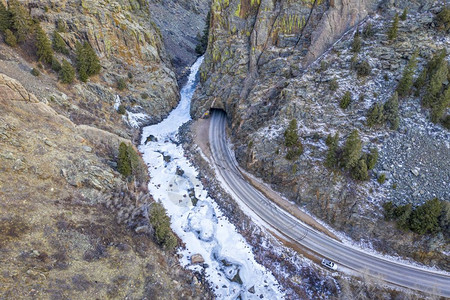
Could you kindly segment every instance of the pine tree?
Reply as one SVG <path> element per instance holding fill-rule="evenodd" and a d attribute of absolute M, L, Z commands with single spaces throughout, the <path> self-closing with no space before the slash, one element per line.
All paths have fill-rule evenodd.
<path fill-rule="evenodd" d="M 48 64 L 52 64 L 53 52 L 50 41 L 47 36 L 47 35 L 40 25 L 39 23 L 35 25 L 36 44 L 37 52 L 37 57 L 38 55 L 40 61 L 42 61 Z"/>
<path fill-rule="evenodd" d="M 76 45 L 76 52 L 77 70 L 81 81 L 86 82 L 89 77 L 97 74 L 100 72 L 101 68 L 100 62 L 94 50 L 88 42 L 84 42 L 84 44 L 78 43 Z"/>
<path fill-rule="evenodd" d="M 11 16 L 9 12 L 4 5 L 3 2 L 0 1 L 0 32 L 5 32 L 6 30 L 11 28 Z"/>
<path fill-rule="evenodd" d="M 424 234 L 428 232 L 437 232 L 439 229 L 439 217 L 441 213 L 442 208 L 441 203 L 437 198 L 435 198 L 426 202 L 422 205 L 417 207 L 411 214 L 410 219 L 410 229 L 415 232 L 419 234 Z"/>
<path fill-rule="evenodd" d="M 407 19 L 407 11 L 408 13 L 407 8 L 404 8 L 402 15 L 400 17 L 401 20 L 404 21 Z"/>
<path fill-rule="evenodd" d="M 203 34 L 200 39 L 198 44 L 197 45 L 195 50 L 198 55 L 203 55 L 206 51 L 208 43 L 209 36 L 210 20 L 211 15 L 209 11 L 207 15 L 205 27 L 203 31 Z"/>
<path fill-rule="evenodd" d="M 450 87 L 446 87 L 448 88 L 442 93 L 438 99 L 437 103 L 432 107 L 431 116 L 431 120 L 432 122 L 436 123 L 442 120 L 446 111 L 449 106 L 450 108 Z"/>
<path fill-rule="evenodd" d="M 338 132 L 333 136 L 332 137 L 330 133 L 327 138 L 326 143 L 328 146 L 328 150 L 326 155 L 325 166 L 329 168 L 333 168 L 337 167 L 337 162 L 338 164 L 337 158 L 337 154 L 339 138 L 339 134 Z"/>
<path fill-rule="evenodd" d="M 346 109 L 350 105 L 351 101 L 352 100 L 350 91 L 347 91 L 341 99 L 339 105 L 342 109 Z"/>
<path fill-rule="evenodd" d="M 88 66 L 87 72 L 88 76 L 92 76 L 100 73 L 101 67 L 99 59 L 95 51 L 87 41 L 83 45 L 84 51 L 87 58 Z"/>
<path fill-rule="evenodd" d="M 369 110 L 367 116 L 367 125 L 370 127 L 372 127 L 376 125 L 380 125 L 383 124 L 384 120 L 383 111 L 383 107 L 378 103 L 374 103 Z"/>
<path fill-rule="evenodd" d="M 14 29 L 18 43 L 21 43 L 26 40 L 27 37 L 31 30 L 32 24 L 31 16 L 27 10 L 19 1 L 15 0 L 9 0 L 9 11 L 11 14 L 12 28 Z"/>
<path fill-rule="evenodd" d="M 362 143 L 360 139 L 358 131 L 355 129 L 348 137 L 345 143 L 343 150 L 342 158 L 343 166 L 347 169 L 351 169 L 355 167 L 357 165 L 360 158 L 361 157 Z"/>
<path fill-rule="evenodd" d="M 398 28 L 399 17 L 398 13 L 396 13 L 391 27 L 389 28 L 388 33 L 388 39 L 392 41 L 393 40 L 397 38 Z"/>
<path fill-rule="evenodd" d="M 297 145 L 299 139 L 297 131 L 298 130 L 297 125 L 297 121 L 296 119 L 292 119 L 289 124 L 288 128 L 286 129 L 284 133 L 285 141 L 285 146 L 290 147 Z"/>
<path fill-rule="evenodd" d="M 127 145 L 123 142 L 121 142 L 119 146 L 119 151 L 117 164 L 118 166 L 118 171 L 125 177 L 127 177 L 131 175 L 132 171 L 131 165 L 128 153 L 128 149 Z"/>
<path fill-rule="evenodd" d="M 366 155 L 366 162 L 367 168 L 368 170 L 372 170 L 375 166 L 377 162 L 378 158 L 378 149 L 376 148 L 372 148 L 370 151 L 370 153 Z"/>
<path fill-rule="evenodd" d="M 368 173 L 368 169 L 366 163 L 367 162 L 363 159 L 359 159 L 357 162 L 356 166 L 351 169 L 351 175 L 354 179 L 363 181 L 368 179 L 369 178 Z"/>
<path fill-rule="evenodd" d="M 354 36 L 354 38 L 352 43 L 352 47 L 351 51 L 355 53 L 359 53 L 361 49 L 361 39 L 359 34 L 359 30 L 358 28 Z"/>
<path fill-rule="evenodd" d="M 408 63 L 403 72 L 403 75 L 398 85 L 396 90 L 398 94 L 399 97 L 403 97 L 408 95 L 413 84 L 413 76 L 416 69 L 418 52 L 416 51 L 410 59 Z"/>
<path fill-rule="evenodd" d="M 384 113 L 386 120 L 390 123 L 390 127 L 393 131 L 398 129 L 400 119 L 399 118 L 399 111 L 398 113 L 399 107 L 398 100 L 398 96 L 397 92 L 394 92 L 393 96 L 384 104 Z"/>
<path fill-rule="evenodd" d="M 66 60 L 64 59 L 62 62 L 62 66 L 60 71 L 59 74 L 59 79 L 60 79 L 62 83 L 69 84 L 70 84 L 74 81 L 75 77 L 75 71 L 71 64 Z"/>
<path fill-rule="evenodd" d="M 17 40 L 15 36 L 11 30 L 7 29 L 5 31 L 5 40 L 6 44 L 12 47 L 16 47 L 17 45 Z"/>
<path fill-rule="evenodd" d="M 69 54 L 69 51 L 67 47 L 65 42 L 61 36 L 57 31 L 54 31 L 53 34 L 52 45 L 54 50 L 60 53 L 67 55 Z"/>
<path fill-rule="evenodd" d="M 405 205 L 396 207 L 394 210 L 394 217 L 396 218 L 398 227 L 403 230 L 408 230 L 410 227 L 410 218 L 412 211 L 412 206 L 411 204 L 407 204 Z"/>
<path fill-rule="evenodd" d="M 447 80 L 448 71 L 448 67 L 446 63 L 441 63 L 438 67 L 435 73 L 431 76 L 430 83 L 428 87 L 427 92 L 422 100 L 422 105 L 425 107 L 431 107 L 435 106 L 438 101 L 439 95 L 442 89 L 443 84 L 445 80 Z"/>

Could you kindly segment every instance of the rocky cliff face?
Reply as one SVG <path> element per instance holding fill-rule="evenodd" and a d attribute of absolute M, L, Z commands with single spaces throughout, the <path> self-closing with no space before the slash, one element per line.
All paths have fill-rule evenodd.
<path fill-rule="evenodd" d="M 174 0 L 156 1 L 152 0 L 148 2 L 149 4 L 149 10 L 152 18 L 160 29 L 163 37 L 164 43 L 171 59 L 177 76 L 181 85 L 184 82 L 190 67 L 195 61 L 197 57 L 195 49 L 203 32 L 206 22 L 207 13 L 210 9 L 211 0 Z"/>
<path fill-rule="evenodd" d="M 65 1 L 23 1 L 30 10 L 32 16 L 38 18 L 50 37 L 54 29 L 60 29 L 60 34 L 70 49 L 74 52 L 76 42 L 88 41 L 93 47 L 100 58 L 102 67 L 100 76 L 91 80 L 91 84 L 99 84 L 91 90 L 96 90 L 98 97 L 110 99 L 109 94 L 119 94 L 130 112 L 144 112 L 149 116 L 144 122 L 156 122 L 166 115 L 176 106 L 178 99 L 178 87 L 175 75 L 171 68 L 171 63 L 163 44 L 161 33 L 149 16 L 148 8 L 145 2 L 132 0 L 108 1 L 92 1 L 86 0 L 80 1 L 69 0 Z M 116 88 L 119 79 L 125 79 L 127 87 L 125 91 L 110 91 Z"/>
<path fill-rule="evenodd" d="M 368 244 L 382 252 L 411 256 L 417 260 L 447 269 L 445 252 L 449 250 L 448 237 L 421 238 L 414 234 L 401 232 L 382 220 L 381 204 L 388 199 L 398 203 L 410 202 L 418 204 L 436 196 L 448 201 L 448 175 L 438 161 L 449 161 L 448 134 L 446 130 L 427 121 L 426 112 L 420 109 L 420 99 L 411 97 L 402 103 L 400 132 L 393 132 L 386 128 L 376 129 L 366 127 L 366 113 L 373 103 L 386 101 L 393 94 L 407 61 L 416 48 L 420 54 L 419 72 L 426 60 L 438 49 L 450 45 L 446 34 L 433 28 L 433 15 L 442 8 L 427 1 L 410 3 L 331 1 L 327 2 L 257 1 L 214 1 L 210 42 L 202 72 L 201 89 L 197 92 L 192 111 L 193 116 L 200 117 L 212 107 L 224 109 L 229 117 L 235 152 L 239 163 L 307 210 L 361 243 Z M 359 182 L 338 171 L 331 171 L 324 167 L 326 135 L 338 132 L 344 139 L 353 129 L 359 129 L 365 149 L 376 147 L 380 149 L 380 160 L 369 182 Z M 299 126 L 298 131 L 305 152 L 297 159 L 287 161 L 283 134 L 290 119 L 297 119 Z M 354 26 L 360 23 L 360 30 L 370 23 L 374 29 L 374 35 L 363 40 L 361 53 L 351 53 Z M 398 38 L 392 42 L 387 41 L 386 31 L 391 25 L 394 12 L 401 14 L 406 5 L 409 10 L 407 21 L 400 21 Z M 355 63 L 367 61 L 372 69 L 368 76 L 358 76 L 354 68 Z M 350 91 L 353 99 L 350 108 L 346 110 L 339 108 L 339 101 L 346 91 Z M 376 176 L 383 173 L 390 179 L 384 186 L 376 182 Z M 427 157 L 433 147 L 438 147 L 439 159 L 435 160 Z M 402 144 L 411 139 L 415 139 L 416 152 Z M 338 91 L 332 91 L 329 87 L 334 77 L 338 83 Z M 426 170 L 427 176 L 414 175 L 415 168 Z M 325 50 L 342 36 L 341 40 L 324 54 Z"/>

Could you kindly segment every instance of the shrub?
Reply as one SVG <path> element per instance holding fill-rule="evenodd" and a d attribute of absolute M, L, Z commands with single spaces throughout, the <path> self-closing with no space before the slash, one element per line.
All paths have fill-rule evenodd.
<path fill-rule="evenodd" d="M 399 17 L 398 13 L 396 13 L 393 21 L 392 24 L 387 33 L 388 37 L 389 40 L 391 41 L 397 38 L 398 28 Z"/>
<path fill-rule="evenodd" d="M 353 39 L 351 51 L 355 53 L 359 53 L 361 49 L 361 39 L 359 35 L 359 28 L 354 36 L 354 39 Z"/>
<path fill-rule="evenodd" d="M 39 58 L 39 60 L 44 62 L 48 64 L 52 64 L 53 52 L 50 41 L 47 36 L 47 35 L 40 25 L 39 23 L 35 25 L 35 29 L 36 41 L 35 45 L 37 49 L 37 55 Z"/>
<path fill-rule="evenodd" d="M 373 26 L 372 23 L 369 22 L 365 27 L 363 30 L 362 34 L 364 38 L 370 38 L 374 36 Z"/>
<path fill-rule="evenodd" d="M 442 9 L 442 11 L 437 14 L 434 20 L 434 21 L 437 26 L 437 27 L 439 30 L 448 31 L 450 30 L 450 7 L 446 6 Z"/>
<path fill-rule="evenodd" d="M 405 21 L 407 18 L 407 11 L 408 13 L 407 8 L 404 8 L 402 15 L 400 16 L 400 20 Z"/>
<path fill-rule="evenodd" d="M 367 61 L 364 61 L 357 63 L 355 67 L 358 76 L 366 76 L 370 75 L 371 71 L 371 67 L 369 63 Z"/>
<path fill-rule="evenodd" d="M 141 93 L 141 98 L 144 100 L 148 99 L 149 97 L 148 93 L 147 93 L 143 92 L 145 93 Z"/>
<path fill-rule="evenodd" d="M 408 95 L 413 84 L 413 77 L 417 64 L 417 60 L 418 52 L 416 51 L 412 56 L 409 61 L 403 72 L 403 75 L 398 85 L 396 90 L 398 94 L 399 97 L 403 97 Z"/>
<path fill-rule="evenodd" d="M 339 105 L 342 109 L 347 109 L 350 104 L 352 99 L 350 91 L 347 91 L 341 99 Z"/>
<path fill-rule="evenodd" d="M 119 113 L 117 114 L 124 115 L 126 112 L 126 110 L 124 105 L 122 104 L 120 104 L 117 111 Z"/>
<path fill-rule="evenodd" d="M 366 161 L 363 159 L 359 159 L 359 160 L 356 165 L 356 166 L 351 169 L 351 175 L 354 179 L 362 181 L 366 180 L 369 178 L 367 164 L 366 166 Z"/>
<path fill-rule="evenodd" d="M 384 184 L 386 179 L 386 175 L 385 174 L 381 174 L 377 179 L 378 183 L 380 184 Z"/>
<path fill-rule="evenodd" d="M 60 53 L 67 55 L 69 54 L 69 51 L 67 47 L 65 42 L 61 36 L 57 31 L 54 31 L 53 34 L 53 38 L 52 45 L 54 50 Z"/>
<path fill-rule="evenodd" d="M 15 36 L 12 32 L 11 30 L 7 29 L 5 31 L 5 43 L 10 46 L 12 47 L 16 47 L 17 45 L 17 40 Z"/>
<path fill-rule="evenodd" d="M 361 156 L 362 144 L 358 131 L 355 129 L 348 137 L 343 148 L 342 159 L 343 166 L 347 169 L 351 169 L 357 166 L 359 160 Z"/>
<path fill-rule="evenodd" d="M 336 91 L 339 87 L 339 85 L 336 78 L 334 78 L 330 81 L 329 88 L 332 91 Z"/>
<path fill-rule="evenodd" d="M 58 21 L 57 19 L 57 23 L 56 28 L 57 32 L 63 33 L 66 32 L 66 25 L 64 21 L 64 20 L 59 19 Z"/>
<path fill-rule="evenodd" d="M 442 123 L 442 124 L 445 128 L 450 130 L 450 115 L 447 115 L 447 116 L 443 118 Z"/>
<path fill-rule="evenodd" d="M 399 120 L 398 105 L 398 97 L 397 92 L 394 92 L 393 96 L 384 104 L 384 115 L 386 119 L 390 124 L 390 128 L 393 130 L 397 130 L 398 129 L 400 118 Z"/>
<path fill-rule="evenodd" d="M 75 77 L 75 70 L 72 66 L 67 60 L 63 59 L 61 69 L 59 73 L 59 78 L 61 82 L 66 84 L 70 84 L 74 81 Z"/>
<path fill-rule="evenodd" d="M 391 201 L 387 202 L 382 205 L 384 210 L 384 216 L 385 220 L 389 221 L 393 219 L 394 217 L 394 213 L 395 207 Z"/>
<path fill-rule="evenodd" d="M 33 68 L 30 73 L 34 76 L 38 77 L 39 75 L 40 77 L 40 73 L 38 69 L 34 68 Z"/>
<path fill-rule="evenodd" d="M 121 91 L 125 90 L 127 88 L 127 84 L 124 78 L 119 78 L 117 81 L 117 89 Z"/>
<path fill-rule="evenodd" d="M 439 231 L 439 217 L 441 213 L 442 209 L 441 202 L 436 198 L 426 201 L 423 205 L 417 206 L 411 214 L 409 222 L 411 230 L 419 234 L 432 233 Z"/>

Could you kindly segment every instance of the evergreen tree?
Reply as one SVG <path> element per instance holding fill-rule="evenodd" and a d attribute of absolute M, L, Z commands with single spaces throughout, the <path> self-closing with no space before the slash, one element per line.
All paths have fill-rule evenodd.
<path fill-rule="evenodd" d="M 53 56 L 52 59 L 51 66 L 52 70 L 56 72 L 60 72 L 62 68 L 62 65 L 61 64 L 55 56 Z"/>
<path fill-rule="evenodd" d="M 77 70 L 81 81 L 86 82 L 89 77 L 97 74 L 100 72 L 101 68 L 100 62 L 94 50 L 90 45 L 90 44 L 85 41 L 83 45 L 77 41 L 76 48 L 76 52 Z"/>
<path fill-rule="evenodd" d="M 446 111 L 449 106 L 450 108 L 450 87 L 447 87 L 447 88 L 440 96 L 437 101 L 435 105 L 433 105 L 431 113 L 431 118 L 432 122 L 436 123 L 442 120 Z"/>
<path fill-rule="evenodd" d="M 0 1 L 0 32 L 5 32 L 6 30 L 11 28 L 11 17 L 9 12 L 4 5 L 3 2 Z"/>
<path fill-rule="evenodd" d="M 407 8 L 404 8 L 402 15 L 400 17 L 401 20 L 404 21 L 407 19 L 407 11 L 408 13 Z"/>
<path fill-rule="evenodd" d="M 195 50 L 198 55 L 203 55 L 206 51 L 208 43 L 209 36 L 210 20 L 210 15 L 211 17 L 210 10 L 207 15 L 205 27 L 203 31 L 203 34 L 199 40 L 199 42 L 197 45 Z"/>
<path fill-rule="evenodd" d="M 37 52 L 37 57 L 38 55 L 40 61 L 42 61 L 48 64 L 52 64 L 53 52 L 50 41 L 47 36 L 47 35 L 40 25 L 39 23 L 35 25 L 36 44 Z"/>
<path fill-rule="evenodd" d="M 297 131 L 298 130 L 297 125 L 297 121 L 296 119 L 292 119 L 289 124 L 287 129 L 286 129 L 284 133 L 285 141 L 285 146 L 289 147 L 296 146 L 298 143 L 299 139 Z"/>
<path fill-rule="evenodd" d="M 383 124 L 384 120 L 383 111 L 383 107 L 378 103 L 374 103 L 369 110 L 367 116 L 367 125 L 370 127 L 372 127 L 376 125 L 380 125 Z"/>
<path fill-rule="evenodd" d="M 361 49 L 361 39 L 359 34 L 359 30 L 358 28 L 354 36 L 354 38 L 352 43 L 352 47 L 351 51 L 355 53 L 359 53 Z"/>
<path fill-rule="evenodd" d="M 368 174 L 368 170 L 367 165 L 365 160 L 361 158 L 361 159 L 358 160 L 356 166 L 352 168 L 351 173 L 351 175 L 354 179 L 363 181 L 368 179 L 369 178 Z"/>
<path fill-rule="evenodd" d="M 384 113 L 386 120 L 390 123 L 390 127 L 393 131 L 398 129 L 400 118 L 399 120 L 398 105 L 399 107 L 398 100 L 398 96 L 397 92 L 394 92 L 393 96 L 384 104 Z"/>
<path fill-rule="evenodd" d="M 71 64 L 66 60 L 64 59 L 62 62 L 62 66 L 60 71 L 59 74 L 59 79 L 60 79 L 62 83 L 69 84 L 70 84 L 74 81 L 75 77 L 75 71 Z"/>
<path fill-rule="evenodd" d="M 69 51 L 67 47 L 65 42 L 59 33 L 55 30 L 53 33 L 52 45 L 54 50 L 60 53 L 67 55 L 69 54 Z"/>
<path fill-rule="evenodd" d="M 422 105 L 425 107 L 433 107 L 438 101 L 439 96 L 442 89 L 443 84 L 447 79 L 448 71 L 448 67 L 446 63 L 441 63 L 438 67 L 436 71 L 431 77 L 429 86 L 425 95 L 422 100 Z"/>
<path fill-rule="evenodd" d="M 393 40 L 397 38 L 398 28 L 399 17 L 398 13 L 396 13 L 392 24 L 388 31 L 388 39 L 392 41 Z"/>
<path fill-rule="evenodd" d="M 396 90 L 398 94 L 399 97 L 403 97 L 408 95 L 413 84 L 413 77 L 417 64 L 417 60 L 418 52 L 416 51 L 410 59 L 408 63 L 403 72 L 403 75 L 398 85 Z"/>
<path fill-rule="evenodd" d="M 408 230 L 410 227 L 410 218 L 412 211 L 412 205 L 410 204 L 405 204 L 407 205 L 400 206 L 395 208 L 394 213 L 394 217 L 396 218 L 398 227 L 403 230 Z"/>
<path fill-rule="evenodd" d="M 440 229 L 439 222 L 439 217 L 441 214 L 442 209 L 441 202 L 436 198 L 435 198 L 426 202 L 422 205 L 417 207 L 411 214 L 410 219 L 410 229 L 415 232 L 419 234 L 424 234 L 428 232 L 436 232 Z"/>
<path fill-rule="evenodd" d="M 119 146 L 119 152 L 117 164 L 118 166 L 118 171 L 125 177 L 127 177 L 131 175 L 131 165 L 128 153 L 128 146 L 123 142 L 121 142 Z"/>
<path fill-rule="evenodd" d="M 350 91 L 347 91 L 341 99 L 340 102 L 339 106 L 343 109 L 347 109 L 350 104 L 352 99 Z"/>
<path fill-rule="evenodd" d="M 337 154 L 339 138 L 339 134 L 338 132 L 333 136 L 332 137 L 330 133 L 327 138 L 326 143 L 328 146 L 328 150 L 326 155 L 325 166 L 329 168 L 333 168 L 337 167 L 337 162 L 338 164 L 337 158 Z"/>
<path fill-rule="evenodd" d="M 375 166 L 377 162 L 378 158 L 378 149 L 376 148 L 372 148 L 370 151 L 370 153 L 366 155 L 366 162 L 367 168 L 368 170 L 372 170 Z"/>
<path fill-rule="evenodd" d="M 373 26 L 372 23 L 369 22 L 365 27 L 363 30 L 362 34 L 365 39 L 370 38 L 374 36 Z"/>
<path fill-rule="evenodd" d="M 343 166 L 347 169 L 351 169 L 357 166 L 359 160 L 361 156 L 362 144 L 361 140 L 360 139 L 358 131 L 355 129 L 348 137 L 345 143 L 343 150 L 342 158 Z"/>
<path fill-rule="evenodd" d="M 25 41 L 32 28 L 32 22 L 31 17 L 29 13 L 25 7 L 17 0 L 8 0 L 9 7 L 9 11 L 11 14 L 12 28 L 14 29 L 18 43 Z"/>
<path fill-rule="evenodd" d="M 6 44 L 12 47 L 16 47 L 17 45 L 17 40 L 15 36 L 11 30 L 7 29 L 5 31 L 5 40 Z"/>
<path fill-rule="evenodd" d="M 100 73 L 101 67 L 99 59 L 95 51 L 87 41 L 83 45 L 85 56 L 86 54 L 88 66 L 87 71 L 88 76 L 91 76 L 96 75 Z"/>
<path fill-rule="evenodd" d="M 391 221 L 394 217 L 394 212 L 395 208 L 392 202 L 390 201 L 383 204 L 384 213 L 384 216 L 386 221 Z"/>
<path fill-rule="evenodd" d="M 153 203 L 150 210 L 150 215 L 149 220 L 151 224 L 155 230 L 155 236 L 158 243 L 164 246 L 164 248 L 168 250 L 172 250 L 176 247 L 177 243 L 176 237 L 173 234 L 170 228 L 170 218 L 167 216 L 165 208 L 159 203 Z"/>

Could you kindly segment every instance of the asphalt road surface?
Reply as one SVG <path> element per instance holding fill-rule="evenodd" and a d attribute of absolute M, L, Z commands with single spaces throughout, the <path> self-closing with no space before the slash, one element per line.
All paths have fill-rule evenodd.
<path fill-rule="evenodd" d="M 366 272 L 385 281 L 399 286 L 431 293 L 450 298 L 450 276 L 397 262 L 385 259 L 341 243 L 310 227 L 295 218 L 271 201 L 244 179 L 239 170 L 234 156 L 227 144 L 225 129 L 227 125 L 226 114 L 220 111 L 213 111 L 211 115 L 211 122 L 209 134 L 210 144 L 213 158 L 218 174 L 222 179 L 226 189 L 230 192 L 257 215 L 268 226 L 291 240 L 321 256 L 337 263 L 338 269 L 343 266 L 359 272 Z"/>

